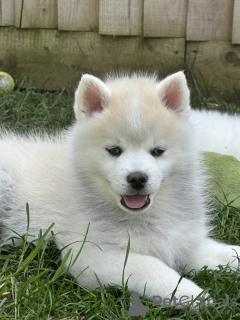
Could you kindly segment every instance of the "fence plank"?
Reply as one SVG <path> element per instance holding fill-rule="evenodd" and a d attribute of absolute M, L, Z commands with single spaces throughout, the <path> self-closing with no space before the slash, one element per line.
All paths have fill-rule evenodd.
<path fill-rule="evenodd" d="M 23 0 L 14 0 L 14 6 L 15 22 L 15 26 L 18 28 L 22 27 L 21 26 L 22 16 L 22 12 Z"/>
<path fill-rule="evenodd" d="M 234 8 L 233 25 L 232 42 L 234 44 L 240 44 L 240 0 L 235 0 L 234 4 Z"/>
<path fill-rule="evenodd" d="M 142 35 L 142 27 L 143 5 L 143 0 L 124 0 L 120 1 L 110 0 L 100 0 L 99 7 L 99 33 L 107 35 L 131 35 L 129 36 L 138 35 Z"/>
<path fill-rule="evenodd" d="M 240 62 L 240 46 L 234 46 L 229 43 L 229 41 L 210 41 L 208 42 L 187 42 L 186 63 L 188 65 L 194 64 L 193 70 L 196 74 L 201 73 L 203 82 L 208 81 L 209 86 L 213 85 L 214 87 L 226 89 L 240 88 L 239 68 Z M 201 76 L 199 79 L 201 83 Z"/>
<path fill-rule="evenodd" d="M 1 0 L 0 4 L 0 8 L 1 12 L 0 14 L 2 19 L 1 20 L 1 25 L 4 26 L 14 26 L 15 24 L 14 7 L 14 0 Z"/>
<path fill-rule="evenodd" d="M 97 31 L 98 29 L 99 2 L 99 0 L 58 0 L 58 28 L 61 30 L 84 31 Z"/>
<path fill-rule="evenodd" d="M 0 1 L 0 27 L 2 24 L 2 5 L 1 0 Z"/>
<path fill-rule="evenodd" d="M 24 28 L 57 28 L 57 0 L 24 0 L 23 4 L 22 17 L 22 23 L 21 27 Z"/>
<path fill-rule="evenodd" d="M 50 89 L 60 89 L 64 87 L 69 91 L 75 90 L 82 73 L 91 73 L 97 76 L 101 76 L 107 72 L 125 70 L 145 70 L 150 72 L 159 71 L 161 78 L 184 67 L 185 39 L 181 38 L 171 39 L 157 39 L 159 38 L 146 39 L 142 37 L 104 37 L 96 33 L 88 32 L 62 32 L 57 30 L 43 29 L 39 30 L 31 29 L 0 28 L 1 57 L 3 70 L 10 73 L 16 79 L 21 80 L 23 75 L 27 76 L 31 81 L 31 83 L 39 88 Z"/>
<path fill-rule="evenodd" d="M 187 0 L 144 0 L 144 36 L 151 37 L 186 37 L 187 10 Z"/>
<path fill-rule="evenodd" d="M 187 29 L 187 40 L 196 41 L 224 40 L 232 40 L 232 30 L 233 8 L 233 0 L 189 0 L 188 10 Z"/>

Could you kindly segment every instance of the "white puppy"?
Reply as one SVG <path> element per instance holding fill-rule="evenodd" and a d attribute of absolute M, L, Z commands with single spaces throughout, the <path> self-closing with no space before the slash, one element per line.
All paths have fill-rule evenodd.
<path fill-rule="evenodd" d="M 26 222 L 25 203 L 29 203 L 31 220 L 29 233 L 37 236 L 40 228 L 46 230 L 52 222 L 55 222 L 56 243 L 60 249 L 71 243 L 73 257 L 77 255 L 89 223 L 90 225 L 87 240 L 79 257 L 70 270 L 80 284 L 92 288 L 99 286 L 96 275 L 104 285 L 114 284 L 121 285 L 127 244 L 130 238 L 130 252 L 125 270 L 125 277 L 131 290 L 142 294 L 146 285 L 146 297 L 158 296 L 170 297 L 178 283 L 181 271 L 194 269 L 198 270 L 205 265 L 211 268 L 230 263 L 233 268 L 239 267 L 235 254 L 240 254 L 240 247 L 223 244 L 209 238 L 208 213 L 208 200 L 205 194 L 205 182 L 199 150 L 207 150 L 234 154 L 240 159 L 239 139 L 240 133 L 240 121 L 238 117 L 223 116 L 217 113 L 190 111 L 189 100 L 189 91 L 184 74 L 179 72 L 159 82 L 153 77 L 142 75 L 125 76 L 108 79 L 105 83 L 92 75 L 84 75 L 75 94 L 74 108 L 76 116 L 76 122 L 68 132 L 56 137 L 19 136 L 9 133 L 3 133 L 0 143 L 0 158 L 1 224 L 22 234 L 26 232 Z M 183 278 L 179 284 L 174 297 L 179 300 L 182 296 L 197 297 L 203 290 L 190 280 Z M 7 229 L 2 229 L 2 238 L 5 239 L 13 234 Z"/>

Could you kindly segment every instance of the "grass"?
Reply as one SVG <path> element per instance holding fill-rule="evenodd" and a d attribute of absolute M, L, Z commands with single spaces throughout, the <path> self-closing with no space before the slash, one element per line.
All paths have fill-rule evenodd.
<path fill-rule="evenodd" d="M 0 117 L 1 125 L 12 130 L 21 131 L 25 131 L 33 129 L 36 130 L 40 130 L 44 129 L 48 131 L 56 131 L 69 126 L 72 122 L 74 117 L 73 114 L 73 95 L 68 94 L 63 90 L 59 92 L 52 92 L 37 90 L 31 86 L 25 89 L 19 88 L 9 95 L 2 95 L 0 98 Z"/>
<path fill-rule="evenodd" d="M 212 83 L 210 83 L 203 78 L 199 70 L 196 78 L 196 71 L 193 72 L 193 67 L 187 66 L 185 72 L 187 76 L 191 91 L 191 107 L 202 108 L 216 109 L 221 112 L 227 112 L 231 114 L 236 112 L 240 112 L 240 91 L 238 88 L 229 90 L 223 90 L 214 87 Z"/>
<path fill-rule="evenodd" d="M 49 230 L 44 234 L 40 233 L 38 243 L 32 241 L 26 229 L 26 235 L 15 235 L 23 239 L 23 245 L 19 247 L 14 245 L 14 238 L 10 244 L 0 248 L 0 319 L 83 319 L 176 319 L 197 319 L 201 320 L 212 319 L 240 319 L 240 287 L 239 274 L 226 267 L 214 271 L 203 268 L 198 274 L 192 272 L 184 275 L 205 289 L 209 289 L 212 295 L 216 300 L 223 299 L 237 299 L 238 303 L 231 303 L 227 306 L 204 307 L 199 312 L 177 311 L 172 308 L 164 308 L 159 305 L 153 306 L 151 302 L 143 298 L 142 301 L 144 305 L 149 306 L 150 310 L 145 317 L 130 317 L 124 316 L 123 308 L 127 311 L 131 303 L 131 295 L 126 286 L 119 288 L 104 288 L 101 284 L 98 290 L 88 290 L 78 285 L 64 269 L 60 254 L 53 241 L 54 236 L 49 225 Z M 18 131 L 24 131 L 34 129 L 53 131 L 68 127 L 73 120 L 72 106 L 74 97 L 64 92 L 48 92 L 37 90 L 31 87 L 24 89 L 20 87 L 11 94 L 0 97 L 0 117 L 2 126 Z M 204 85 L 200 86 L 190 68 L 188 74 L 192 87 L 192 101 L 194 106 L 208 107 L 230 112 L 240 111 L 239 92 L 219 92 Z M 215 237 L 228 243 L 240 244 L 239 236 L 240 232 L 240 211 L 232 206 L 219 203 L 215 210 L 215 218 L 213 222 L 215 226 Z M 29 219 L 29 211 L 26 207 L 26 219 Z"/>

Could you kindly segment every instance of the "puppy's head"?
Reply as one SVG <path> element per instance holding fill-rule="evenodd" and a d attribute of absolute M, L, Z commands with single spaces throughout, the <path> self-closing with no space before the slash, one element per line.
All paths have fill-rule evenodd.
<path fill-rule="evenodd" d="M 75 127 L 74 142 L 74 160 L 78 170 L 88 177 L 98 194 L 102 196 L 104 200 L 114 202 L 123 210 L 129 213 L 138 213 L 148 209 L 154 201 L 154 197 L 160 189 L 162 181 L 175 172 L 176 168 L 180 168 L 189 147 L 189 137 L 187 116 L 189 108 L 189 92 L 183 72 L 178 72 L 159 82 L 153 77 L 136 75 L 110 79 L 105 82 L 91 75 L 84 75 L 75 94 L 74 108 L 77 120 Z"/>

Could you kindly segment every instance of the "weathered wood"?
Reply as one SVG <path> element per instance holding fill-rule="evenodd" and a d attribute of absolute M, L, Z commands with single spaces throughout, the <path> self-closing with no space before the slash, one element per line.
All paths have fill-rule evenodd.
<path fill-rule="evenodd" d="M 208 42 L 187 42 L 186 63 L 188 65 L 192 65 L 194 62 L 193 70 L 197 76 L 199 71 L 202 75 L 202 77 L 199 77 L 199 81 L 203 80 L 208 82 L 208 84 L 218 88 L 229 89 L 236 88 L 240 89 L 240 46 L 235 46 L 231 45 L 228 41 L 212 41 Z"/>
<path fill-rule="evenodd" d="M 22 15 L 23 0 L 14 0 L 14 6 L 15 22 L 15 26 L 19 28 L 21 27 Z"/>
<path fill-rule="evenodd" d="M 0 27 L 2 24 L 2 2 L 1 1 L 3 0 L 0 0 Z"/>
<path fill-rule="evenodd" d="M 99 2 L 98 0 L 58 0 L 58 29 L 61 30 L 84 31 L 97 31 L 98 29 Z"/>
<path fill-rule="evenodd" d="M 188 8 L 187 31 L 187 40 L 196 41 L 224 40 L 232 40 L 232 30 L 233 8 L 233 0 L 189 0 Z"/>
<path fill-rule="evenodd" d="M 144 0 L 144 30 L 143 34 L 147 37 L 186 37 L 187 9 L 187 0 Z"/>
<path fill-rule="evenodd" d="M 1 0 L 0 4 L 0 8 L 1 24 L 3 26 L 14 26 L 15 24 L 14 7 L 14 0 Z"/>
<path fill-rule="evenodd" d="M 21 27 L 24 28 L 57 28 L 58 23 L 57 18 L 57 0 L 24 0 L 23 4 L 22 17 L 22 22 Z"/>
<path fill-rule="evenodd" d="M 240 0 L 235 0 L 234 3 L 234 9 L 233 24 L 232 41 L 233 44 L 240 44 Z"/>
<path fill-rule="evenodd" d="M 157 71 L 161 77 L 184 68 L 185 40 L 181 38 L 173 39 L 156 39 L 158 38 L 147 39 L 140 37 L 122 37 L 102 36 L 98 34 L 89 32 L 85 33 L 81 32 L 63 32 L 55 30 L 44 29 L 38 30 L 32 30 L 8 28 L 0 28 L 0 41 L 1 45 L 0 56 L 0 63 L 4 71 L 8 72 L 13 76 L 15 80 L 21 81 L 23 76 L 27 76 L 31 83 L 39 88 L 52 89 L 59 89 L 65 87 L 69 92 L 75 89 L 82 73 L 91 73 L 97 76 L 101 76 L 107 72 L 125 70 L 145 70 L 151 72 Z"/>
<path fill-rule="evenodd" d="M 128 35 L 132 36 L 137 35 L 142 35 L 142 27 L 143 5 L 143 0 L 123 0 L 119 1 L 109 0 L 100 0 L 99 5 L 99 33 L 107 35 Z"/>

